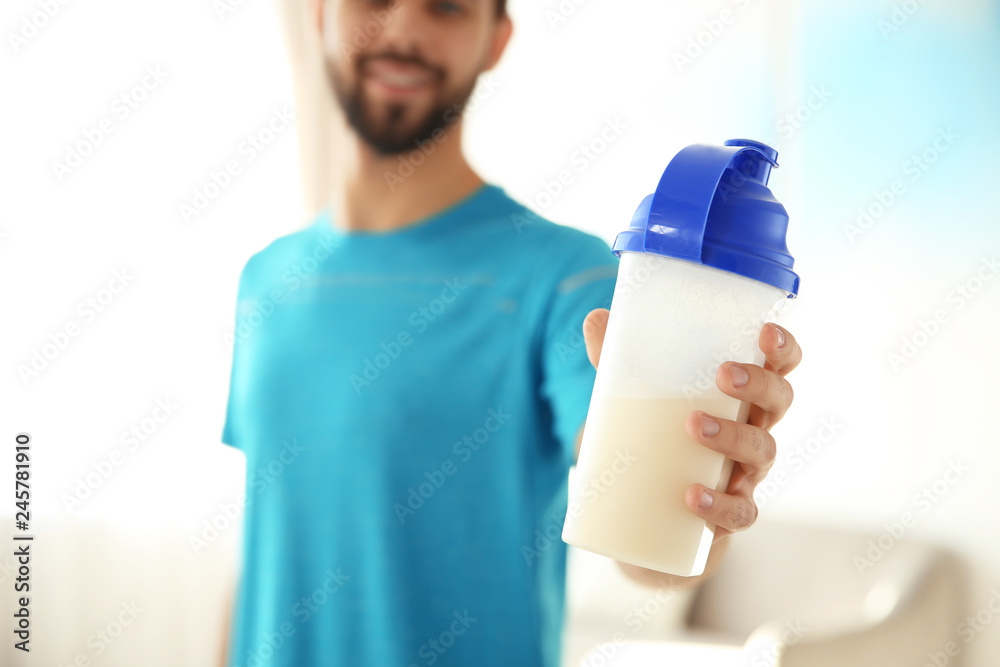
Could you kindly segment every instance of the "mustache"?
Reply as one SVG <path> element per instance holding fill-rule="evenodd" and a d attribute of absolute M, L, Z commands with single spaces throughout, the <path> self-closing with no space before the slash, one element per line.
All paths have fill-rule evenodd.
<path fill-rule="evenodd" d="M 386 52 L 385 53 L 369 55 L 358 58 L 358 70 L 364 72 L 367 65 L 370 61 L 379 60 L 387 60 L 402 64 L 409 64 L 421 67 L 429 71 L 439 81 L 444 79 L 445 75 L 444 71 L 440 68 L 434 66 L 419 57 Z"/>

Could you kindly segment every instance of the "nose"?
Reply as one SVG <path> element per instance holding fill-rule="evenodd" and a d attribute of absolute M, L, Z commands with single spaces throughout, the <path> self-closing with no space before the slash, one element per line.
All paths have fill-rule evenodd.
<path fill-rule="evenodd" d="M 387 4 L 384 15 L 380 13 L 380 32 L 373 41 L 374 51 L 379 52 L 385 51 L 422 57 L 422 50 L 428 38 L 430 26 L 427 21 L 427 16 L 421 2 L 411 2 L 407 0 L 396 0 Z"/>

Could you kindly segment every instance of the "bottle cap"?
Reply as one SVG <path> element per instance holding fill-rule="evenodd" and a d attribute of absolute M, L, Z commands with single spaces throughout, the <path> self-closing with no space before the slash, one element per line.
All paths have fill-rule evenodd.
<path fill-rule="evenodd" d="M 639 205 L 627 230 L 617 234 L 612 250 L 619 258 L 622 251 L 652 253 L 710 266 L 785 289 L 791 298 L 797 295 L 800 277 L 792 271 L 794 261 L 786 246 L 788 213 L 767 187 L 771 169 L 778 167 L 776 150 L 760 142 L 734 138 L 721 147 L 697 144 L 682 149 L 668 164 L 653 194 L 646 196 Z"/>

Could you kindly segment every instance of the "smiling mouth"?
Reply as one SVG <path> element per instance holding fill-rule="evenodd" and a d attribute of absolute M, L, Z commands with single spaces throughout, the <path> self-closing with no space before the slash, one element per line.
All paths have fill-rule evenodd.
<path fill-rule="evenodd" d="M 365 78 L 372 80 L 389 92 L 404 93 L 412 92 L 428 86 L 434 82 L 436 78 L 433 72 L 422 66 L 386 59 L 378 59 L 367 63 L 363 70 Z"/>

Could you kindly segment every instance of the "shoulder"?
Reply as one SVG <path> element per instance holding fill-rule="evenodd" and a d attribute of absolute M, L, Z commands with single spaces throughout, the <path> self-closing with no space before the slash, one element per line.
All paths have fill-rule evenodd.
<path fill-rule="evenodd" d="M 595 234 L 564 224 L 558 223 L 547 217 L 532 210 L 498 187 L 497 223 L 506 225 L 508 234 L 523 248 L 531 248 L 538 260 L 540 270 L 547 268 L 554 272 L 578 270 L 589 267 L 617 267 L 618 260 L 605 240 Z"/>
<path fill-rule="evenodd" d="M 241 286 L 248 288 L 264 283 L 272 285 L 285 274 L 310 270 L 308 264 L 311 259 L 321 261 L 327 257 L 332 250 L 333 241 L 316 232 L 317 218 L 298 230 L 279 236 L 255 252 L 245 261 L 240 278 Z"/>
<path fill-rule="evenodd" d="M 523 267 L 530 287 L 529 308 L 538 322 L 548 322 L 551 318 L 582 319 L 581 314 L 598 307 L 609 307 L 617 276 L 619 261 L 606 241 L 595 234 L 564 224 L 558 223 L 506 196 L 506 221 L 494 221 L 504 226 L 505 234 L 512 242 L 510 254 L 519 258 L 511 265 Z"/>

